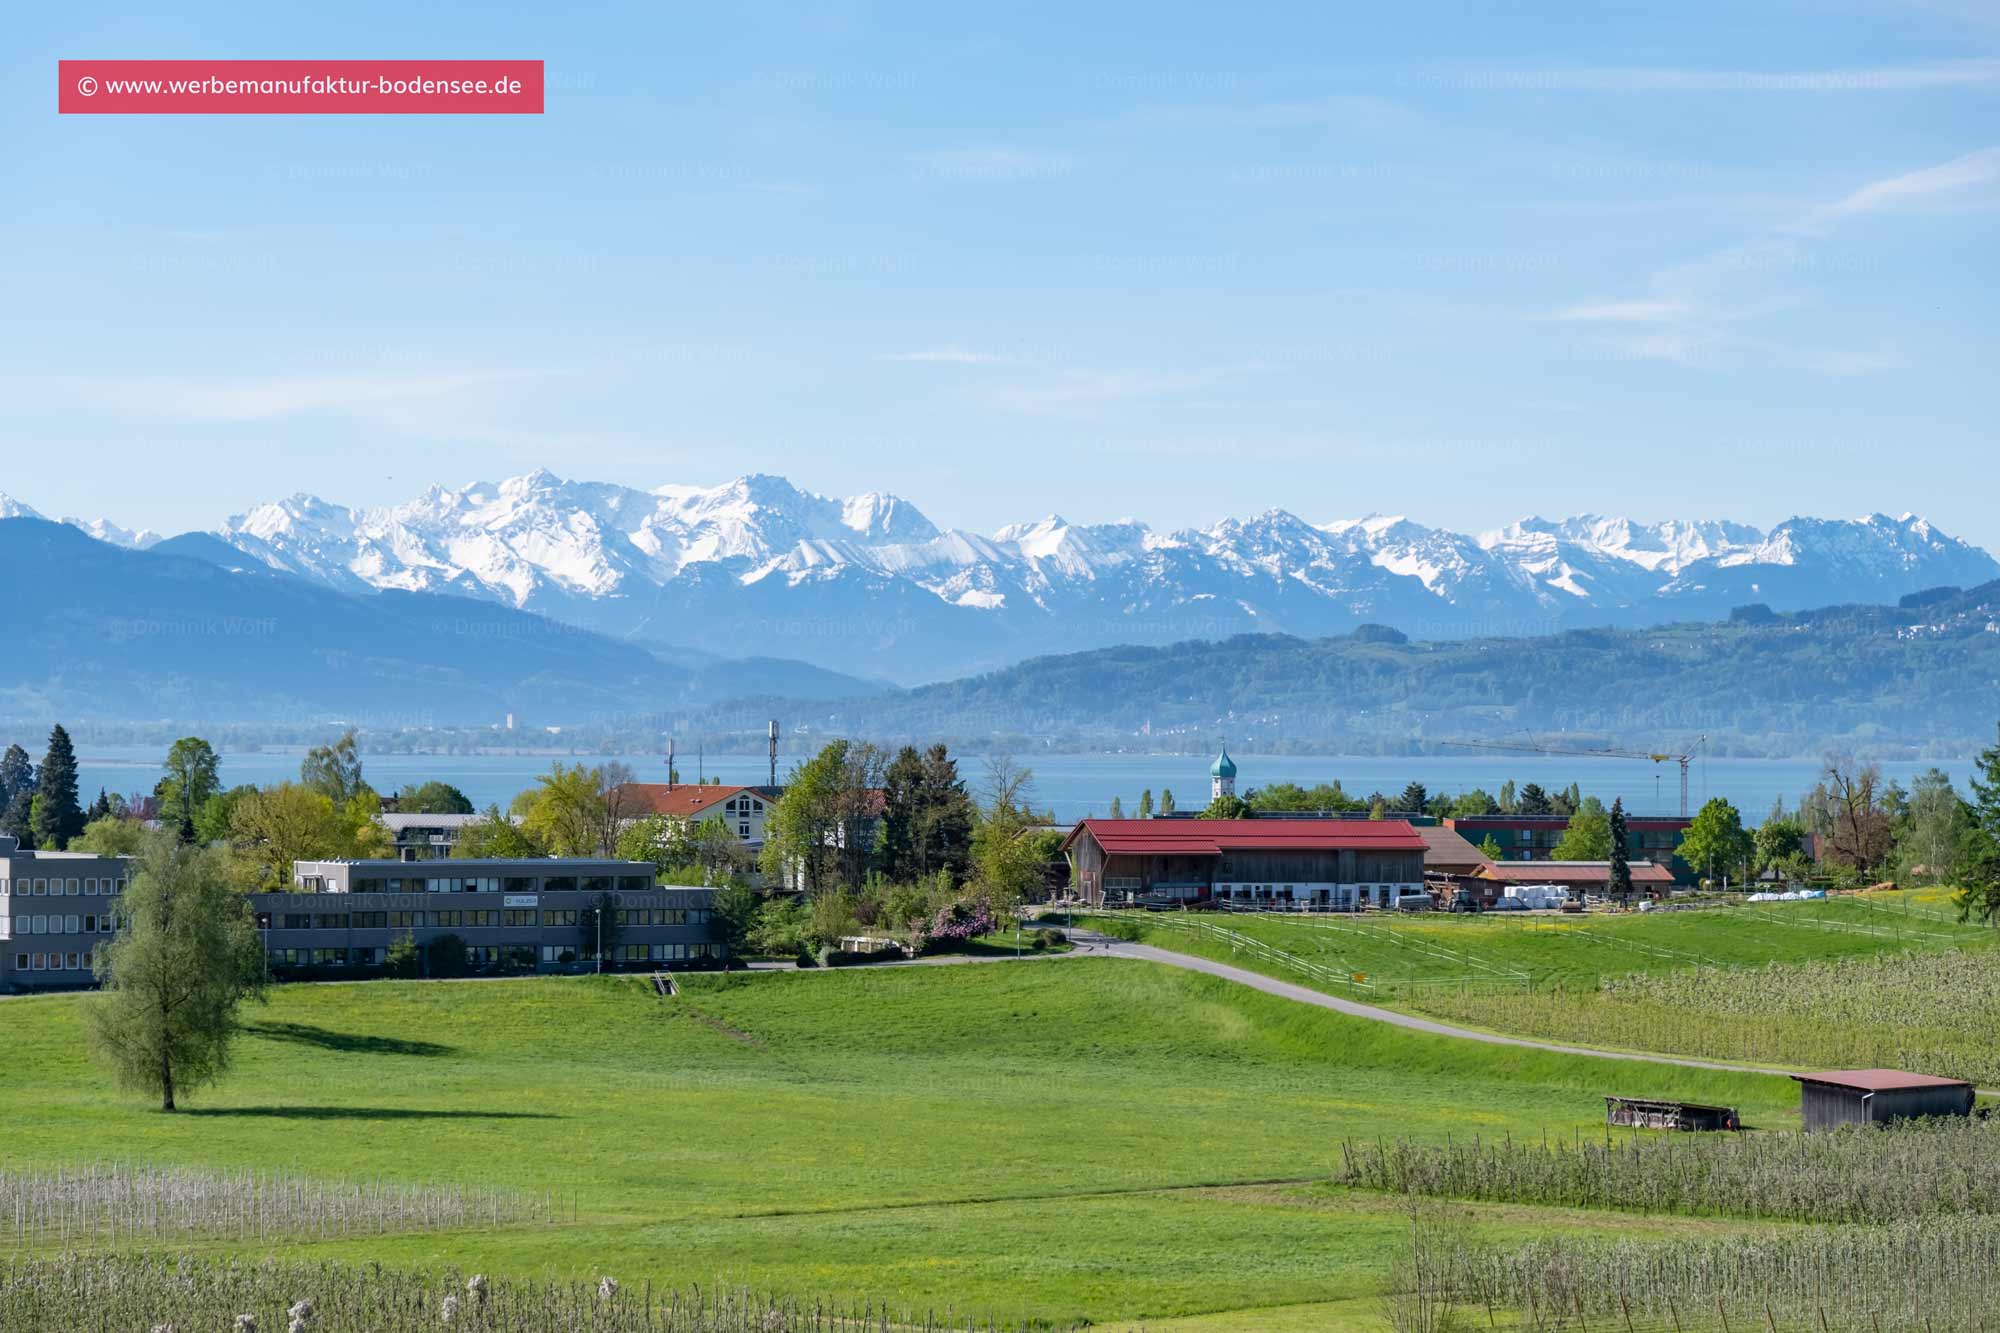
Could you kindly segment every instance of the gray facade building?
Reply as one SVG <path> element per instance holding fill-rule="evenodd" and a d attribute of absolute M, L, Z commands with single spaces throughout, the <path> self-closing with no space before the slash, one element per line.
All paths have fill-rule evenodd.
<path fill-rule="evenodd" d="M 117 898 L 125 886 L 129 866 L 123 858 L 78 853 L 23 850 L 14 836 L 0 835 L 0 990 L 78 987 L 93 983 L 94 951 L 115 934 Z"/>
<path fill-rule="evenodd" d="M 434 942 L 449 935 L 464 943 L 466 970 L 478 975 L 707 968 L 722 966 L 727 955 L 713 924 L 713 888 L 658 885 L 651 863 L 579 858 L 497 858 L 413 863 L 387 859 L 294 863 L 295 891 L 250 894 L 250 902 L 274 978 L 363 978 L 382 974 L 390 944 L 407 935 L 419 947 L 420 974 L 428 974 Z M 15 839 L 0 836 L 0 991 L 71 989 L 94 985 L 94 952 L 116 933 L 118 900 L 131 869 L 126 858 L 20 850 Z M 593 911 L 605 907 L 603 936 L 592 927 Z"/>
<path fill-rule="evenodd" d="M 644 970 L 720 966 L 727 956 L 713 929 L 713 888 L 658 885 L 650 863 L 586 858 L 495 858 L 421 862 L 390 860 L 303 861 L 294 863 L 295 892 L 252 895 L 252 904 L 276 975 L 362 975 L 382 967 L 390 942 L 408 934 L 427 958 L 432 941 L 450 934 L 465 942 L 472 970 L 483 973 L 597 971 L 597 942 L 587 925 L 600 902 L 606 910 L 603 970 Z"/>

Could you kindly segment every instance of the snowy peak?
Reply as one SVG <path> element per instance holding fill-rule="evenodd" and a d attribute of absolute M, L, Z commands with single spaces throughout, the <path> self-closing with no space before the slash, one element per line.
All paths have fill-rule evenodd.
<path fill-rule="evenodd" d="M 1572 627 L 1721 619 L 1748 602 L 1788 611 L 1845 602 L 1883 602 L 1942 585 L 1972 586 L 2000 576 L 2000 562 L 1912 514 L 1843 520 L 1798 517 L 1766 530 L 1720 519 L 1641 522 L 1618 516 L 1529 517 L 1475 536 L 1384 513 L 1315 524 L 1284 508 L 1169 532 L 1132 520 L 1084 525 L 1054 514 L 987 533 L 940 529 L 907 500 L 879 490 L 832 498 L 756 472 L 713 486 L 670 484 L 649 489 L 573 479 L 541 468 L 512 478 L 428 489 L 393 508 L 352 508 L 302 492 L 227 518 L 213 536 L 255 562 L 351 592 L 402 589 L 486 599 L 606 633 L 694 646 L 723 656 L 796 655 L 867 675 L 920 680 L 1013 661 L 1037 652 L 1275 631 L 1306 635 L 1341 633 L 1365 623 L 1393 624 L 1419 639 L 1530 633 Z M 150 546 L 157 534 L 71 519 L 83 531 L 120 545 Z M 32 508 L 0 495 L 0 516 L 36 516 Z"/>
<path fill-rule="evenodd" d="M 99 540 L 118 546 L 135 549 L 147 549 L 163 540 L 162 534 L 149 529 L 130 530 L 103 519 L 86 520 L 65 516 L 59 522 L 78 529 Z M 0 493 L 0 520 L 15 518 L 46 519 L 40 512 L 4 493 Z"/>

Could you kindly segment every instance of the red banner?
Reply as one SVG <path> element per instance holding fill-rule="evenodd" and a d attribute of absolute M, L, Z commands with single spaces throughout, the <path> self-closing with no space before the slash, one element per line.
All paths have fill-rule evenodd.
<path fill-rule="evenodd" d="M 544 81 L 542 60 L 60 60 L 59 65 L 59 114 L 542 114 Z"/>

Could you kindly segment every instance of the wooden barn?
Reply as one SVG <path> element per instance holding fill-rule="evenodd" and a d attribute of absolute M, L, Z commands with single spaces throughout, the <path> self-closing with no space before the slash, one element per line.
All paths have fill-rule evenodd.
<path fill-rule="evenodd" d="M 1423 891 L 1425 843 L 1407 822 L 1390 820 L 1288 819 L 1215 820 L 1170 818 L 1110 820 L 1091 818 L 1078 823 L 1062 845 L 1073 871 L 1072 887 L 1087 903 L 1180 904 L 1221 901 L 1265 907 L 1386 908 Z"/>
<path fill-rule="evenodd" d="M 1666 1100 L 1622 1097 L 1606 1095 L 1606 1124 L 1611 1126 L 1686 1131 L 1719 1131 L 1740 1129 L 1736 1108 Z"/>
<path fill-rule="evenodd" d="M 1829 1129 L 1848 1124 L 1884 1124 L 1897 1120 L 1926 1116 L 1970 1115 L 1976 1096 L 1970 1082 L 1883 1069 L 1865 1069 L 1792 1075 L 1801 1084 L 1801 1114 L 1805 1130 Z"/>

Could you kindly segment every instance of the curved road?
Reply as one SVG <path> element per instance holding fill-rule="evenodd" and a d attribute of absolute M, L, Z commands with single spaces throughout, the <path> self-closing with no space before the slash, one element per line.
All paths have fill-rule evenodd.
<path fill-rule="evenodd" d="M 1794 1071 L 1672 1056 L 1607 1050 L 1498 1034 L 1464 1028 L 1345 999 L 1234 966 L 1149 945 L 1125 942 L 1084 930 L 1072 930 L 1071 939 L 1083 947 L 1068 956 L 1105 956 L 1130 958 L 1212 975 L 1277 997 L 1423 1033 L 1562 1054 L 1660 1064 L 1708 1070 L 1787 1076 Z"/>

